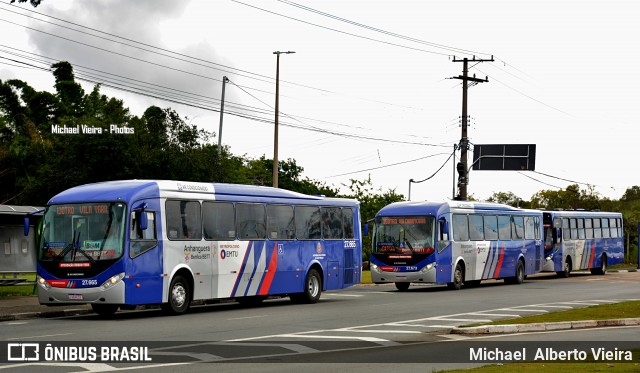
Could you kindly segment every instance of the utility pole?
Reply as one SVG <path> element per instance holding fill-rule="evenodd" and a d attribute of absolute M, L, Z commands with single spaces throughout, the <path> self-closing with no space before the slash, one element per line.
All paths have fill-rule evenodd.
<path fill-rule="evenodd" d="M 279 60 L 280 54 L 292 54 L 296 52 L 290 51 L 283 52 L 279 51 L 272 52 L 277 56 L 276 75 L 276 84 L 275 103 L 274 136 L 274 143 L 273 172 L 273 187 L 278 189 L 278 173 L 279 169 L 278 150 L 278 130 L 279 108 Z"/>
<path fill-rule="evenodd" d="M 218 162 L 221 162 L 221 150 L 222 146 L 221 143 L 222 137 L 223 115 L 224 111 L 225 93 L 225 87 L 226 83 L 230 80 L 225 76 L 223 76 L 222 83 L 221 103 L 220 116 L 219 128 L 218 139 Z"/>
<path fill-rule="evenodd" d="M 473 77 L 468 77 L 468 62 L 494 62 L 493 56 L 489 59 L 477 59 L 474 55 L 472 59 L 465 58 L 463 59 L 457 59 L 454 57 L 453 62 L 463 62 L 463 74 L 464 75 L 452 78 L 462 80 L 463 95 L 462 98 L 462 134 L 460 142 L 460 148 L 461 154 L 460 161 L 457 165 L 457 170 L 459 174 L 458 185 L 459 193 L 458 198 L 465 201 L 467 198 L 467 187 L 469 182 L 468 175 L 468 159 L 467 154 L 469 147 L 467 129 L 468 124 L 467 103 L 468 82 L 479 83 L 488 82 L 488 77 L 484 79 L 475 78 L 475 73 Z"/>

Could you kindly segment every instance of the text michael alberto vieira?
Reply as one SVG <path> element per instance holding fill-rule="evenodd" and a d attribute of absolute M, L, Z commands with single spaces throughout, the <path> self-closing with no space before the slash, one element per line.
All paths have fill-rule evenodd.
<path fill-rule="evenodd" d="M 535 349 L 533 356 L 533 361 L 585 361 L 589 359 L 597 361 L 633 361 L 633 356 L 632 351 L 615 348 L 609 349 L 602 347 L 593 347 L 583 350 L 576 349 L 566 350 L 560 350 L 548 347 L 540 347 Z M 528 360 L 529 355 L 526 348 L 511 350 L 503 350 L 499 348 L 490 348 L 483 347 L 479 348 L 470 348 L 470 353 L 469 357 L 471 361 L 498 361 L 502 362 L 515 361 L 523 361 Z"/>
<path fill-rule="evenodd" d="M 135 129 L 131 127 L 125 126 L 120 126 L 113 124 L 111 124 L 108 129 L 100 127 L 84 125 L 69 126 L 63 125 L 51 125 L 51 133 L 56 134 L 103 134 L 107 133 L 110 134 L 135 134 Z"/>

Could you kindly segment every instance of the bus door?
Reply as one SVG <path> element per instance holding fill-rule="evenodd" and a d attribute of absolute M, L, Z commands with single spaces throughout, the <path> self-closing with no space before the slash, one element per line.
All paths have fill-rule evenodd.
<path fill-rule="evenodd" d="M 125 253 L 128 257 L 127 275 L 131 280 L 125 281 L 126 285 L 125 297 L 127 303 L 146 304 L 162 302 L 162 293 L 163 279 L 161 275 L 163 271 L 162 240 L 157 239 L 161 237 L 160 226 L 160 207 L 158 203 L 150 200 L 140 203 L 133 203 L 130 216 L 128 249 Z"/>
<path fill-rule="evenodd" d="M 437 220 L 437 250 L 436 256 L 437 264 L 436 283 L 446 283 L 451 282 L 452 274 L 452 256 L 451 225 L 447 215 L 441 215 Z"/>

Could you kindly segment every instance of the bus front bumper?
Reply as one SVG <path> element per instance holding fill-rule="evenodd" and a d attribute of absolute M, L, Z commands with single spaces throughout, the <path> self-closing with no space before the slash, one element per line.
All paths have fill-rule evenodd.
<path fill-rule="evenodd" d="M 379 267 L 372 263 L 371 270 L 371 274 L 372 282 L 377 283 L 411 282 L 414 283 L 436 283 L 436 266 L 432 265 L 426 266 L 418 271 L 405 272 L 397 271 L 384 271 Z"/>
<path fill-rule="evenodd" d="M 121 281 L 106 290 L 100 287 L 80 288 L 67 288 L 51 287 L 47 288 L 38 284 L 38 295 L 39 303 L 48 305 L 78 303 L 79 304 L 93 303 L 108 304 L 125 304 L 125 283 Z"/>

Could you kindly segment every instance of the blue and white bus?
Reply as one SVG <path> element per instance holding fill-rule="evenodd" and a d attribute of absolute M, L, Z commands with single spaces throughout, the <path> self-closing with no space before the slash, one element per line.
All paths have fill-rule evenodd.
<path fill-rule="evenodd" d="M 607 266 L 624 262 L 623 221 L 621 213 L 577 210 L 568 210 L 566 211 L 544 211 L 543 217 L 545 240 L 545 262 L 543 270 L 547 272 L 555 272 L 561 277 L 568 277 L 573 270 L 581 270 L 590 269 L 592 274 L 605 275 Z"/>
<path fill-rule="evenodd" d="M 311 196 L 275 188 L 241 185 L 171 181 L 130 180 L 98 183 L 78 186 L 56 195 L 49 201 L 40 226 L 37 268 L 38 297 L 41 304 L 89 303 L 98 314 L 111 315 L 119 309 L 131 309 L 138 305 L 160 304 L 170 314 L 184 314 L 192 302 L 226 298 L 249 304 L 257 303 L 269 296 L 288 296 L 295 302 L 316 303 L 323 290 L 341 289 L 360 283 L 362 266 L 359 204 L 356 200 Z"/>
<path fill-rule="evenodd" d="M 525 276 L 541 271 L 543 263 L 542 228 L 542 212 L 535 210 L 523 210 L 500 204 L 463 201 L 441 202 L 397 202 L 382 208 L 376 215 L 373 230 L 371 260 L 371 276 L 374 283 L 394 283 L 398 290 L 403 291 L 408 289 L 411 283 L 425 283 L 446 284 L 453 289 L 459 289 L 463 286 L 472 287 L 487 279 L 503 279 L 509 283 L 523 283 Z"/>

